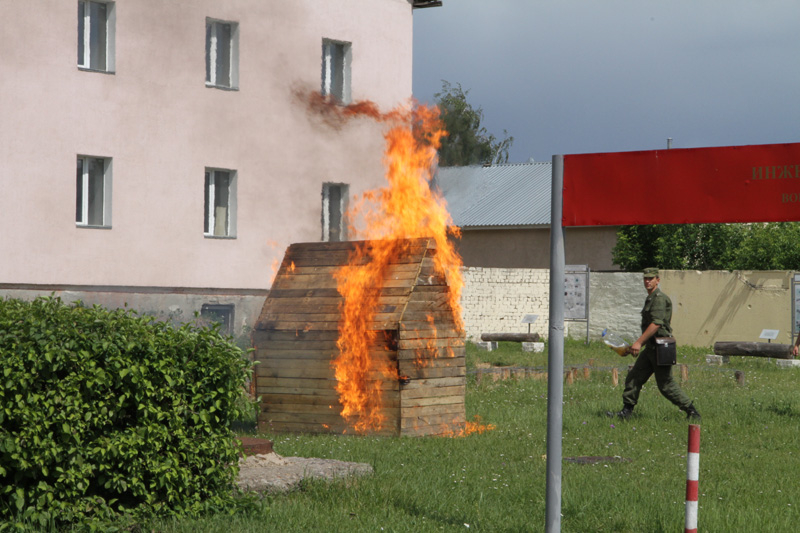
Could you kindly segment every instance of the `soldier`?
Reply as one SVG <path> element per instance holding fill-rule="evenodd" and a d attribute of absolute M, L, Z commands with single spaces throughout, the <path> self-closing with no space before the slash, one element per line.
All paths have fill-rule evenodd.
<path fill-rule="evenodd" d="M 647 382 L 651 375 L 655 374 L 658 388 L 661 394 L 686 413 L 688 419 L 700 420 L 700 415 L 690 399 L 673 378 L 671 365 L 657 365 L 655 337 L 672 337 L 671 323 L 672 305 L 670 298 L 657 287 L 660 281 L 658 268 L 646 268 L 643 273 L 644 277 L 644 286 L 648 293 L 643 309 L 641 326 L 642 334 L 627 350 L 634 356 L 639 356 L 635 363 L 626 376 L 623 398 L 623 409 L 617 413 L 609 412 L 608 416 L 629 419 L 638 400 L 642 386 Z"/>

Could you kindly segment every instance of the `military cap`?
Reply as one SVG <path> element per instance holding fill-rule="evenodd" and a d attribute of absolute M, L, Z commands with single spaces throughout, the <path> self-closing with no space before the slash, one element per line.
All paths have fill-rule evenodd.
<path fill-rule="evenodd" d="M 654 267 L 649 267 L 651 268 L 645 268 L 643 271 L 643 277 L 648 278 L 659 277 L 659 269 Z"/>

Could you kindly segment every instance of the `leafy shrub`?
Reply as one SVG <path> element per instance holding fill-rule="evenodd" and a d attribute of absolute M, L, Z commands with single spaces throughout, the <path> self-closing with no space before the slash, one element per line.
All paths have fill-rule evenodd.
<path fill-rule="evenodd" d="M 121 516 L 194 515 L 204 510 L 224 508 L 232 503 L 238 467 L 238 452 L 230 423 L 241 416 L 242 403 L 240 399 L 250 366 L 240 350 L 215 330 L 188 325 L 178 328 L 128 311 L 65 305 L 59 298 L 39 298 L 32 302 L 10 299 L 0 300 L 0 521 L 15 517 L 26 522 L 46 524 L 100 522 Z"/>

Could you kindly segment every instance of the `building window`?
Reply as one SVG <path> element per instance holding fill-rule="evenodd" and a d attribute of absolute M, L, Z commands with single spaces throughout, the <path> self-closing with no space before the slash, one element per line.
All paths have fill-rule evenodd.
<path fill-rule="evenodd" d="M 339 103 L 344 104 L 350 104 L 350 75 L 351 53 L 351 43 L 323 39 L 322 48 L 322 95 L 329 97 Z"/>
<path fill-rule="evenodd" d="M 322 241 L 329 242 L 343 241 L 347 240 L 347 227 L 345 214 L 346 212 L 349 187 L 347 184 L 335 183 L 324 183 L 322 190 Z"/>
<path fill-rule="evenodd" d="M 106 158 L 83 156 L 78 156 L 77 161 L 76 184 L 76 225 L 84 227 L 111 227 L 111 158 Z"/>
<path fill-rule="evenodd" d="M 203 304 L 201 308 L 200 316 L 209 323 L 219 324 L 219 331 L 226 335 L 233 335 L 234 305 L 208 304 Z"/>
<path fill-rule="evenodd" d="M 80 68 L 99 71 L 113 72 L 115 60 L 115 3 L 83 0 L 78 0 L 78 64 Z"/>
<path fill-rule="evenodd" d="M 204 234 L 208 237 L 236 237 L 236 192 L 237 174 L 234 170 L 212 169 L 206 169 L 204 193 L 205 199 Z"/>
<path fill-rule="evenodd" d="M 237 23 L 214 20 L 206 18 L 206 86 L 231 89 L 238 88 L 238 52 L 239 30 Z"/>

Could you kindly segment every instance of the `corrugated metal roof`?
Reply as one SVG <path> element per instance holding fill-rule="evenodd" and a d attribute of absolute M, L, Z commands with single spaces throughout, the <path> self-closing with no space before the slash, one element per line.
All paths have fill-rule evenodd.
<path fill-rule="evenodd" d="M 435 182 L 447 202 L 454 224 L 460 227 L 513 226 L 550 225 L 551 182 L 552 178 L 551 163 L 547 162 L 525 163 L 488 166 L 444 167 L 439 168 L 436 175 Z"/>

